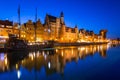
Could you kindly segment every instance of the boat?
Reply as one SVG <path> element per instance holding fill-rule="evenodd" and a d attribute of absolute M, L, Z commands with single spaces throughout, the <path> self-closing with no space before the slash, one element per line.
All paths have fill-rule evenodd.
<path fill-rule="evenodd" d="M 20 39 L 17 37 L 13 35 L 9 35 L 9 38 L 5 45 L 5 49 L 8 51 L 26 51 L 28 48 L 28 46 L 25 40 Z"/>

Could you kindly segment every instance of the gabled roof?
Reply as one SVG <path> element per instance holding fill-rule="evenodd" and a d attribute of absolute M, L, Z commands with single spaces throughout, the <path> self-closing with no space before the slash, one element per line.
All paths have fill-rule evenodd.
<path fill-rule="evenodd" d="M 57 17 L 51 15 L 47 15 L 48 18 L 50 22 L 56 22 Z"/>

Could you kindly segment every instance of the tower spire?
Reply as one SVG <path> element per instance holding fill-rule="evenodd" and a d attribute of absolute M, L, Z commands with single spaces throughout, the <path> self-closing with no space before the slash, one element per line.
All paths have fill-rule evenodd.
<path fill-rule="evenodd" d="M 61 11 L 60 16 L 63 17 L 64 17 L 64 15 L 63 11 Z"/>
<path fill-rule="evenodd" d="M 65 24 L 64 21 L 64 15 L 62 11 L 60 14 L 60 22 L 61 24 Z"/>

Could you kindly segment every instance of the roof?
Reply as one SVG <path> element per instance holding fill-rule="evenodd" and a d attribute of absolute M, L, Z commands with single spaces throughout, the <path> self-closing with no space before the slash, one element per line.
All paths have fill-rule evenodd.
<path fill-rule="evenodd" d="M 75 28 L 67 27 L 66 28 L 66 32 L 68 32 L 68 30 L 71 30 L 72 33 L 75 33 Z"/>
<path fill-rule="evenodd" d="M 13 22 L 8 20 L 0 20 L 0 24 L 2 25 L 6 25 L 13 26 Z"/>
<path fill-rule="evenodd" d="M 100 30 L 100 32 L 107 32 L 107 30 Z"/>
<path fill-rule="evenodd" d="M 49 15 L 47 15 L 50 22 L 56 22 L 57 17 Z"/>

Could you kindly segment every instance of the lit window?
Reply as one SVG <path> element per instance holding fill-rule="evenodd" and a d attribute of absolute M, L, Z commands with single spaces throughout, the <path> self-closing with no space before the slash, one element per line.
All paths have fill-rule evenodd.
<path fill-rule="evenodd" d="M 46 32 L 46 28 L 44 31 Z"/>
<path fill-rule="evenodd" d="M 49 32 L 51 32 L 49 28 L 48 31 Z"/>
<path fill-rule="evenodd" d="M 12 28 L 12 26 L 5 26 L 8 28 Z"/>
<path fill-rule="evenodd" d="M 11 30 L 6 30 L 6 32 L 11 32 Z"/>
<path fill-rule="evenodd" d="M 0 27 L 4 27 L 4 25 L 0 25 Z"/>
<path fill-rule="evenodd" d="M 23 35 L 20 36 L 23 37 Z"/>

